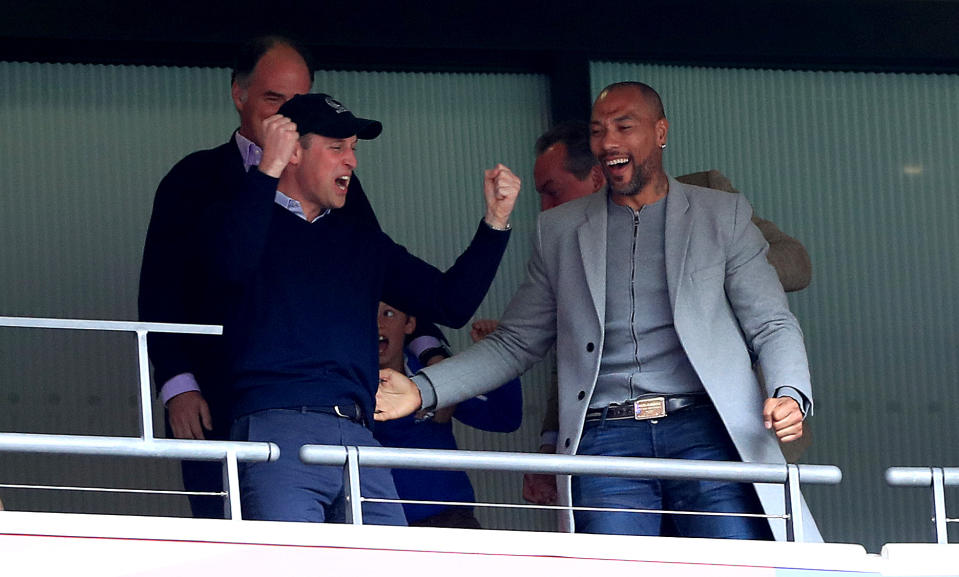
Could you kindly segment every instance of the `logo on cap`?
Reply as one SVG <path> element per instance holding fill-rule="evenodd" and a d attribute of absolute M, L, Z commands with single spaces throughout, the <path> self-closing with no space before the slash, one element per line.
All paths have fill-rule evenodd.
<path fill-rule="evenodd" d="M 325 97 L 325 102 L 339 114 L 340 113 L 349 112 L 349 110 L 339 102 L 333 98 L 329 96 Z"/>

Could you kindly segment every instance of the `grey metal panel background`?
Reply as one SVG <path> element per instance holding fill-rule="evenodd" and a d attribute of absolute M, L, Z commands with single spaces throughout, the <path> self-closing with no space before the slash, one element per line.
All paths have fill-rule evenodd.
<path fill-rule="evenodd" d="M 187 153 L 223 143 L 238 123 L 229 96 L 229 71 L 222 69 L 0 63 L 0 315 L 129 320 L 136 318 L 136 295 L 140 257 L 155 186 L 169 167 Z M 425 259 L 445 269 L 465 246 L 483 214 L 482 171 L 500 161 L 513 169 L 526 183 L 513 218 L 514 237 L 480 316 L 497 317 L 525 274 L 528 240 L 539 204 L 532 186 L 533 141 L 548 126 L 548 95 L 546 78 L 534 75 L 390 73 L 318 71 L 314 90 L 332 93 L 358 114 L 382 120 L 386 130 L 378 140 L 360 143 L 358 171 L 384 229 Z M 135 342 L 123 335 L 71 334 L 52 331 L 1 329 L 0 334 L 0 430 L 51 433 L 136 435 Z M 57 459 L 0 455 L 0 481 L 171 488 L 179 484 L 175 465 L 86 459 Z M 185 514 L 185 498 L 100 496 L 9 490 L 2 492 L 7 506 L 14 509 Z M 458 431 L 463 447 L 535 451 L 542 409 L 540 368 L 524 380 L 528 418 L 520 434 L 500 435 Z M 479 477 L 480 499 L 519 501 L 519 478 Z M 482 515 L 487 525 L 501 527 L 549 527 L 547 516 L 496 512 Z M 467 346 L 467 332 L 450 333 L 455 349 Z M 156 432 L 163 433 L 158 410 Z"/>
<path fill-rule="evenodd" d="M 598 62 L 590 69 L 593 95 L 612 82 L 632 79 L 649 83 L 661 93 L 670 123 L 666 170 L 675 175 L 712 168 L 721 169 L 750 200 L 757 212 L 806 244 L 815 269 L 811 287 L 789 298 L 804 328 L 813 378 L 817 414 L 811 419 L 815 442 L 802 461 L 840 465 L 846 475 L 840 488 L 810 487 L 806 493 L 827 540 L 863 543 L 877 553 L 882 543 L 931 540 L 929 491 L 886 488 L 883 477 L 884 468 L 894 465 L 954 465 L 959 462 L 957 411 L 959 405 L 956 296 L 959 278 L 957 219 L 959 215 L 959 80 L 957 76 L 718 69 Z"/>

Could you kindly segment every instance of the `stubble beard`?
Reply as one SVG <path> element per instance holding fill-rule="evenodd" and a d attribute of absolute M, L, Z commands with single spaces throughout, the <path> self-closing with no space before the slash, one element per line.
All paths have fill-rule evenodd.
<path fill-rule="evenodd" d="M 634 196 L 640 193 L 641 190 L 652 181 L 652 176 L 654 172 L 652 165 L 652 160 L 648 155 L 640 164 L 636 164 L 632 178 L 620 188 L 615 188 L 610 174 L 606 172 L 607 189 L 609 193 L 621 196 Z M 604 165 L 604 173 L 606 170 Z"/>

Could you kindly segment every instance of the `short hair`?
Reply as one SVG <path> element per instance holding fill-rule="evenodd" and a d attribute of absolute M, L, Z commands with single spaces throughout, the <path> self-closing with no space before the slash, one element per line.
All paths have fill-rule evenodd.
<path fill-rule="evenodd" d="M 590 148 L 589 139 L 590 134 L 588 125 L 581 121 L 565 121 L 555 125 L 537 139 L 535 147 L 536 157 L 540 156 L 548 149 L 558 143 L 565 144 L 567 153 L 564 168 L 580 180 L 584 180 L 598 163 Z"/>
<path fill-rule="evenodd" d="M 277 46 L 288 46 L 297 52 L 305 61 L 308 71 L 311 85 L 314 78 L 314 66 L 311 54 L 301 43 L 289 37 L 273 34 L 271 35 L 257 36 L 243 43 L 235 56 L 231 77 L 231 81 L 243 86 L 247 84 L 255 67 L 265 54 Z"/>
<path fill-rule="evenodd" d="M 604 88 L 601 94 L 615 90 L 627 88 L 635 89 L 639 91 L 648 104 L 658 116 L 657 118 L 666 118 L 664 107 L 660 96 L 655 89 L 644 83 L 636 81 L 624 81 L 611 84 Z"/>
<path fill-rule="evenodd" d="M 310 149 L 313 143 L 313 139 L 314 133 L 307 133 L 300 136 L 298 140 L 299 143 L 302 149 Z"/>

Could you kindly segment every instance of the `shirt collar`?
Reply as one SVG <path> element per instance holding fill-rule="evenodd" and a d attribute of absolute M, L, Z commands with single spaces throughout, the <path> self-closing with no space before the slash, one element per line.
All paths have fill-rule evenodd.
<path fill-rule="evenodd" d="M 259 164 L 262 158 L 262 149 L 256 144 L 236 131 L 235 136 L 235 140 L 242 158 L 245 171 L 249 171 L 250 167 Z"/>
<path fill-rule="evenodd" d="M 275 194 L 275 203 L 306 221 L 307 218 L 300 202 L 289 197 L 280 191 L 278 189 Z M 327 209 L 309 222 L 314 223 L 325 216 L 330 213 L 330 209 Z"/>

